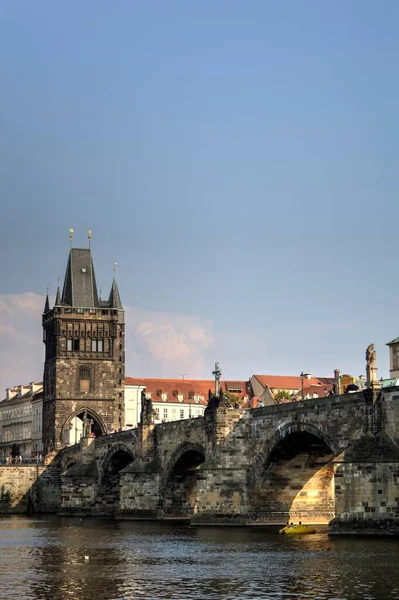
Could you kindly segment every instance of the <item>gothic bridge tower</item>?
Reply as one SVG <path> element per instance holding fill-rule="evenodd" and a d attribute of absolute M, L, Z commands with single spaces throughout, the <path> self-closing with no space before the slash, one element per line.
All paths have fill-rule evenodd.
<path fill-rule="evenodd" d="M 124 332 L 124 313 L 116 281 L 114 276 L 108 300 L 102 300 L 98 297 L 94 267 L 90 249 L 71 248 L 68 261 L 62 295 L 58 287 L 54 308 L 50 309 L 47 296 L 43 317 L 43 339 L 45 347 L 43 416 L 43 445 L 46 453 L 80 441 L 81 436 L 93 433 L 97 436 L 121 429 L 124 419 L 124 400 L 123 396 L 125 363 Z"/>

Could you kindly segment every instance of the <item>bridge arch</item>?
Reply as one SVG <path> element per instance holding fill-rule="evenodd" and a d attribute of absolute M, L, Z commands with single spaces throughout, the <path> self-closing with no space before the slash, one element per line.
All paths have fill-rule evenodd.
<path fill-rule="evenodd" d="M 288 521 L 326 524 L 334 517 L 334 467 L 333 458 L 341 452 L 336 442 L 316 425 L 308 422 L 295 420 L 281 423 L 270 437 L 265 440 L 254 457 L 248 479 L 250 512 L 254 521 L 270 523 L 284 523 Z"/>
<path fill-rule="evenodd" d="M 275 431 L 274 434 L 267 439 L 262 449 L 258 454 L 259 458 L 265 456 L 266 454 L 270 455 L 279 443 L 288 436 L 294 433 L 303 432 L 313 435 L 325 443 L 326 446 L 337 456 L 341 451 L 338 445 L 332 438 L 318 427 L 309 422 L 301 421 L 286 421 L 278 426 Z"/>
<path fill-rule="evenodd" d="M 113 515 L 119 511 L 120 495 L 120 478 L 119 473 L 126 467 L 134 461 L 135 457 L 128 445 L 122 442 L 117 442 L 111 446 L 101 464 L 95 506 L 95 512 L 106 515 Z"/>
<path fill-rule="evenodd" d="M 100 479 L 99 483 L 101 484 L 104 478 L 109 471 L 110 467 L 118 472 L 124 468 L 130 463 L 134 461 L 135 457 L 131 449 L 123 442 L 117 442 L 111 446 L 103 460 L 102 460 L 100 472 Z M 124 460 L 115 461 L 116 457 L 120 458 L 124 457 Z M 123 465 L 124 461 L 126 464 Z"/>
<path fill-rule="evenodd" d="M 205 449 L 200 443 L 184 442 L 174 451 L 168 461 L 161 480 L 160 491 L 160 501 L 159 503 L 165 517 L 184 517 L 189 518 L 196 512 L 197 490 L 197 469 L 205 460 Z"/>

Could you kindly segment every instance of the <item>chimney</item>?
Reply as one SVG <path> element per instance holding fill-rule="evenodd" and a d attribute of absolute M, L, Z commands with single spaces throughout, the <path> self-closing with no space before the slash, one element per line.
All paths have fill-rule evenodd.
<path fill-rule="evenodd" d="M 10 388 L 6 388 L 6 400 L 10 400 L 11 399 L 11 395 L 10 391 L 11 392 Z"/>
<path fill-rule="evenodd" d="M 335 369 L 334 372 L 334 378 L 337 379 L 338 379 L 340 375 L 340 371 L 339 369 Z"/>

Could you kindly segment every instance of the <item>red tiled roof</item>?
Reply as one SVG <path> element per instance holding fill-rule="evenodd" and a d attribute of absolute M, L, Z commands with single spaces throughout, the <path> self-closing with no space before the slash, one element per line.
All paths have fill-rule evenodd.
<path fill-rule="evenodd" d="M 278 389 L 297 390 L 301 389 L 302 382 L 300 376 L 287 376 L 265 375 L 253 375 L 264 387 L 268 386 L 270 388 Z M 312 377 L 309 379 L 304 379 L 304 386 L 323 385 L 325 386 L 333 384 L 335 378 L 326 378 Z"/>
<path fill-rule="evenodd" d="M 192 396 L 202 396 L 203 400 L 198 403 L 207 405 L 208 399 L 208 393 L 210 389 L 214 393 L 215 385 L 215 380 L 194 380 L 147 378 L 137 378 L 125 377 L 125 385 L 145 386 L 147 393 L 151 393 L 151 397 L 152 401 L 162 401 L 159 390 L 167 394 L 167 402 L 178 402 L 177 394 L 183 395 L 183 403 L 193 402 Z M 246 387 L 247 381 L 238 381 L 232 382 L 228 381 L 228 387 L 234 387 L 234 389 L 242 389 L 242 393 L 237 395 L 241 399 L 247 395 Z M 226 382 L 221 381 L 222 390 L 226 390 Z"/>
<path fill-rule="evenodd" d="M 327 390 L 327 394 L 332 388 L 332 382 L 331 384 L 315 385 L 308 386 L 304 387 L 304 396 L 308 395 L 306 394 L 313 395 L 313 393 L 319 394 L 318 395 L 318 397 L 323 398 L 321 397 L 326 397 L 326 392 Z M 302 396 L 301 395 L 302 390 L 299 390 L 298 396 Z"/>

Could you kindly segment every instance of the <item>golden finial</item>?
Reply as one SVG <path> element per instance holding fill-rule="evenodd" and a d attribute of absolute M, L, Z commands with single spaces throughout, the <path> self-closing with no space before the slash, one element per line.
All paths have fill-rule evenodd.
<path fill-rule="evenodd" d="M 92 236 L 92 231 L 90 230 L 88 230 L 87 235 L 88 235 L 89 245 L 89 250 L 90 248 Z"/>
<path fill-rule="evenodd" d="M 69 231 L 70 245 L 70 249 L 72 246 L 72 242 L 74 235 L 74 229 L 70 228 Z"/>
<path fill-rule="evenodd" d="M 117 264 L 119 263 L 115 262 L 114 261 L 114 266 L 113 269 L 115 275 L 115 273 L 117 268 Z"/>

